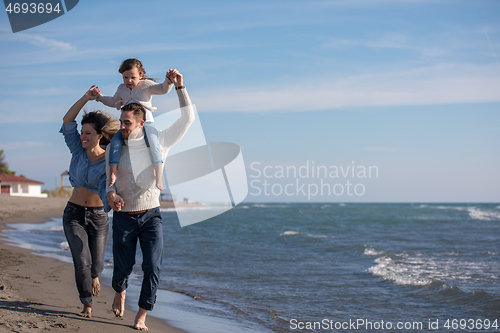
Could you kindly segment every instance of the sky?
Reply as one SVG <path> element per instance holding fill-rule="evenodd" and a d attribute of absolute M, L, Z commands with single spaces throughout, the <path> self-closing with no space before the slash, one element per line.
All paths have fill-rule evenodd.
<path fill-rule="evenodd" d="M 0 145 L 11 170 L 44 183 L 43 188 L 50 189 L 59 184 L 60 174 L 69 168 L 70 154 L 59 131 L 65 111 L 95 83 L 105 95 L 112 95 L 122 80 L 117 68 L 125 58 L 136 57 L 141 60 L 148 75 L 162 82 L 167 69 L 176 68 L 184 75 L 185 85 L 196 108 L 207 142 L 231 142 L 240 145 L 248 179 L 249 202 L 500 202 L 500 2 L 495 0 L 463 1 L 401 0 L 270 1 L 100 1 L 86 0 L 56 20 L 13 34 L 5 11 L 0 17 Z M 153 104 L 160 110 L 175 110 L 178 106 L 177 97 L 172 93 L 153 97 Z M 118 111 L 90 101 L 86 110 L 102 109 L 118 117 Z M 318 176 L 317 169 L 329 171 Z"/>

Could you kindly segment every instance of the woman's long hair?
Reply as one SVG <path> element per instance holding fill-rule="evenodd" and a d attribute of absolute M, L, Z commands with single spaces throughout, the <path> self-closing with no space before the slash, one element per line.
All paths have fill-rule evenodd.
<path fill-rule="evenodd" d="M 91 112 L 85 112 L 82 119 L 81 124 L 91 124 L 98 134 L 102 134 L 103 136 L 100 141 L 100 145 L 104 146 L 108 145 L 112 138 L 120 128 L 120 125 L 118 119 L 114 118 L 110 115 L 102 111 L 93 111 Z"/>

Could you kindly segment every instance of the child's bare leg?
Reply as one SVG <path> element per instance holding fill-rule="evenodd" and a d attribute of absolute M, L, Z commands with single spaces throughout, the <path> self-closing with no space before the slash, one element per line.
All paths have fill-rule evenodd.
<path fill-rule="evenodd" d="M 109 165 L 110 171 L 110 180 L 109 187 L 111 187 L 115 182 L 117 178 L 116 176 L 117 166 L 118 165 Z"/>
<path fill-rule="evenodd" d="M 161 163 L 160 165 L 154 166 L 155 170 L 156 182 L 156 187 L 161 190 L 165 189 L 164 188 L 162 182 L 162 172 L 163 166 Z"/>

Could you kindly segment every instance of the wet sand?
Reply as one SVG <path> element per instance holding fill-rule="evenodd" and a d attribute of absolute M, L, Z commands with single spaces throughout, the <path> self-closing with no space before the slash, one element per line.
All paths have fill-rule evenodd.
<path fill-rule="evenodd" d="M 0 332 L 39 332 L 43 331 L 109 333 L 134 332 L 133 325 L 135 312 L 127 308 L 123 318 L 116 318 L 111 310 L 114 293 L 111 287 L 101 285 L 100 295 L 94 298 L 93 305 L 92 318 L 83 318 L 77 315 L 84 308 L 79 300 L 74 277 L 73 265 L 50 258 L 37 255 L 30 250 L 4 244 L 6 238 L 0 235 Z M 0 196 L 0 231 L 6 228 L 5 224 L 14 223 L 42 223 L 48 221 L 48 217 L 61 217 L 68 198 L 31 198 Z M 170 326 L 159 319 L 149 315 L 146 322 L 150 332 L 182 333 L 183 331 Z"/>

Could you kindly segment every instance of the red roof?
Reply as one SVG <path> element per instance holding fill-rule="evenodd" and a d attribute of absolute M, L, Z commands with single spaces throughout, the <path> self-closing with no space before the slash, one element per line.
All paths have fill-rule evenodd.
<path fill-rule="evenodd" d="M 1 173 L 0 176 L 0 182 L 5 182 L 24 183 L 35 184 L 39 184 L 41 185 L 45 183 L 38 181 L 22 177 L 15 175 L 9 175 L 5 173 Z"/>

